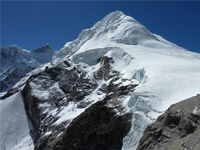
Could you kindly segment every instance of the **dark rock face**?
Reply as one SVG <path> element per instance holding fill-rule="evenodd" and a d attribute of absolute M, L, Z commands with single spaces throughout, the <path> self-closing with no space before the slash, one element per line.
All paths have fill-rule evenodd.
<path fill-rule="evenodd" d="M 120 150 L 122 146 L 122 141 L 130 129 L 131 125 L 131 116 L 130 114 L 122 115 L 123 116 L 116 115 L 116 113 L 113 109 L 106 106 L 107 101 L 106 97 L 105 100 L 98 102 L 90 107 L 83 113 L 74 120 L 63 134 L 63 137 L 54 145 L 52 149 L 59 150 L 69 149 L 72 150 Z"/>
<path fill-rule="evenodd" d="M 137 150 L 159 150 L 161 149 L 166 150 L 170 150 L 174 149 L 178 150 L 187 149 L 187 150 L 191 149 L 198 150 L 200 146 L 200 95 L 196 96 L 180 102 L 171 106 L 164 114 L 158 117 L 157 121 L 147 127 L 140 142 Z"/>
<path fill-rule="evenodd" d="M 59 85 L 60 87 L 67 96 L 68 100 L 71 101 L 79 101 L 83 99 L 87 94 L 92 92 L 97 85 L 89 80 L 89 79 L 85 77 L 86 73 L 84 72 L 82 72 L 76 68 L 71 69 L 73 70 L 66 70 L 64 74 L 62 76 L 59 82 Z"/>
<path fill-rule="evenodd" d="M 32 132 L 33 138 L 35 142 L 35 149 L 38 150 L 65 149 L 84 150 L 98 150 L 102 149 L 109 150 L 117 150 L 122 148 L 122 141 L 130 129 L 131 125 L 131 114 L 126 113 L 123 107 L 121 99 L 131 94 L 136 86 L 132 80 L 124 79 L 120 76 L 120 73 L 112 69 L 109 63 L 112 63 L 112 59 L 108 57 L 102 57 L 100 63 L 99 61 L 101 67 L 89 77 L 83 67 L 81 67 L 70 62 L 64 63 L 52 68 L 46 68 L 43 72 L 33 75 L 28 79 L 22 92 L 22 93 L 27 111 L 32 121 L 34 128 Z M 59 114 L 72 103 L 79 110 L 87 108 L 84 112 L 73 119 L 65 119 L 60 123 L 56 123 L 59 119 Z M 94 92 L 96 91 L 98 95 L 104 95 L 101 100 L 97 102 L 87 97 Z M 98 83 L 103 81 L 107 81 L 107 84 L 98 85 Z M 123 85 L 123 81 L 128 83 L 129 84 Z M 121 80 L 122 82 L 115 82 Z"/>
<path fill-rule="evenodd" d="M 48 43 L 47 44 L 41 47 L 34 50 L 32 51 L 35 53 L 44 53 L 50 50 L 54 50 Z"/>
<path fill-rule="evenodd" d="M 50 115 L 45 111 L 46 109 L 51 110 L 56 110 L 57 115 L 61 110 L 60 107 L 68 105 L 69 101 L 79 101 L 83 99 L 85 95 L 88 95 L 94 89 L 96 85 L 92 83 L 87 79 L 83 79 L 82 76 L 84 76 L 82 72 L 76 68 L 69 70 L 64 69 L 60 68 L 52 68 L 44 71 L 44 72 L 31 76 L 26 83 L 26 85 L 22 93 L 28 113 L 33 123 L 35 131 L 34 132 L 36 136 L 33 138 L 37 139 L 37 143 L 43 143 L 48 137 L 42 137 L 46 131 L 47 133 L 49 129 L 54 131 L 58 130 L 59 126 L 55 128 L 52 124 L 58 119 L 54 116 Z M 35 88 L 41 91 L 49 91 L 48 95 L 47 93 L 48 98 L 42 97 L 35 95 L 33 89 Z M 82 90 L 78 93 L 78 89 L 82 87 Z M 78 75 L 82 77 L 77 81 Z M 45 107 L 40 107 L 43 105 L 48 105 Z M 59 86 L 54 88 L 55 84 Z M 88 85 L 89 86 L 85 86 L 85 84 Z M 34 85 L 38 87 L 34 87 Z M 67 124 L 68 122 L 64 122 Z M 59 91 L 62 90 L 64 91 Z"/>
<path fill-rule="evenodd" d="M 1 97 L 0 96 L 0 100 L 1 100 L 5 99 L 14 94 L 18 92 L 20 90 L 18 88 L 14 88 L 12 89 L 7 92 L 6 93 L 6 94 Z"/>
<path fill-rule="evenodd" d="M 101 58 L 100 63 L 102 67 L 96 72 L 95 77 L 96 79 L 100 79 L 98 78 L 102 79 L 103 78 L 105 80 L 107 80 L 111 78 L 113 76 L 110 75 L 111 69 L 110 65 L 110 61 L 112 61 L 112 58 L 110 58 L 106 56 L 105 56 Z M 116 76 L 116 71 L 115 74 Z"/>

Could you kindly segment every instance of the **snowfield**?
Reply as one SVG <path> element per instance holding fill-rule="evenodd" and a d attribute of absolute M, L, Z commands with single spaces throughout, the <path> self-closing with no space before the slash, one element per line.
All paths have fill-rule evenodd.
<path fill-rule="evenodd" d="M 50 68 L 59 65 L 66 60 L 82 67 L 88 73 L 88 77 L 92 79 L 91 74 L 99 68 L 98 59 L 104 56 L 112 57 L 112 61 L 111 65 L 114 70 L 119 71 L 123 78 L 131 80 L 140 85 L 138 85 L 132 95 L 127 97 L 122 100 L 127 112 L 131 112 L 133 115 L 131 129 L 123 141 L 123 150 L 135 150 L 146 126 L 151 123 L 171 105 L 175 103 L 200 93 L 200 54 L 194 53 L 186 50 L 174 44 L 169 42 L 160 36 L 153 34 L 136 20 L 129 16 L 124 15 L 122 12 L 117 11 L 110 14 L 100 21 L 95 24 L 92 28 L 84 30 L 83 31 L 76 40 L 68 43 L 58 52 L 51 64 L 47 64 Z M 29 132 L 31 128 L 31 124 L 25 112 L 20 92 L 0 102 L 1 112 L 1 142 L 1 149 L 15 149 L 20 148 L 34 149 L 34 147 Z M 59 124 L 63 122 L 63 119 L 73 119 L 84 111 L 84 109 L 78 109 L 74 103 L 70 103 L 70 105 L 62 110 L 58 115 L 60 117 L 55 124 Z M 35 93 L 48 99 L 48 93 L 51 91 L 42 91 L 38 90 L 37 85 L 33 85 Z M 95 90 L 87 99 L 93 100 L 95 102 L 103 99 Z M 196 113 L 200 111 L 195 108 L 193 112 Z M 128 80 L 123 83 L 124 85 L 129 84 Z M 124 81 L 119 80 L 114 83 L 120 83 Z M 21 82 L 26 82 L 22 78 Z M 102 81 L 99 85 L 103 85 Z M 41 107 L 47 107 L 46 105 Z"/>
<path fill-rule="evenodd" d="M 3 150 L 27 150 L 34 149 L 34 146 L 33 141 L 30 135 L 30 130 L 32 129 L 32 125 L 30 120 L 27 115 L 25 110 L 24 105 L 21 94 L 19 91 L 18 93 L 17 93 L 2 101 L 0 101 L 0 136 L 1 134 L 0 141 L 0 149 Z"/>

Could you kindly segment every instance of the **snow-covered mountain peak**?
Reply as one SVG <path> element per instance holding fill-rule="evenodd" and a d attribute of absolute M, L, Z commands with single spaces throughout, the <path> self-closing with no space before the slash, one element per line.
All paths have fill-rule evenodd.
<path fill-rule="evenodd" d="M 115 146 L 106 149 L 136 150 L 139 141 L 147 125 L 153 121 L 172 104 L 186 98 L 196 95 L 200 90 L 200 55 L 196 53 L 190 52 L 169 42 L 160 36 L 153 34 L 141 24 L 131 17 L 126 15 L 118 11 L 109 14 L 91 28 L 83 30 L 75 41 L 69 42 L 58 52 L 56 57 L 51 63 L 51 57 L 47 55 L 53 52 L 51 46 L 48 44 L 36 50 L 29 51 L 17 48 L 21 55 L 17 55 L 14 60 L 2 57 L 2 62 L 6 63 L 1 78 L 5 90 L 14 82 L 10 79 L 15 79 L 23 71 L 25 73 L 37 67 L 38 68 L 30 72 L 15 85 L 15 88 L 6 93 L 3 97 L 8 97 L 18 90 L 21 91 L 26 108 L 34 127 L 34 135 L 35 145 L 34 149 L 72 149 L 75 144 L 77 149 L 96 149 L 89 143 L 97 144 L 101 143 Z M 113 126 L 108 122 L 104 123 L 108 115 L 104 111 L 111 107 L 115 115 L 119 116 L 121 119 L 113 123 L 121 128 L 125 128 L 126 130 L 121 137 L 113 134 L 119 132 L 118 128 L 114 129 L 109 127 L 109 132 L 105 131 L 108 125 Z M 103 137 L 102 141 L 94 141 L 100 139 L 98 135 L 112 140 L 115 136 L 119 141 L 113 143 Z M 82 143 L 82 139 L 86 140 L 85 144 L 90 147 L 85 147 Z M 126 121 L 127 127 L 121 121 L 123 117 Z M 8 139 L 3 146 L 10 146 Z M 72 143 L 61 143 L 64 141 L 69 142 L 72 138 Z M 14 98 L 20 97 L 20 92 Z M 99 118 L 105 119 L 105 120 L 98 120 L 99 116 L 103 116 Z M 7 140 L 7 135 L 2 138 Z M 45 64 L 43 60 L 50 63 Z M 80 143 L 73 143 L 78 140 Z M 90 125 L 94 126 L 94 131 Z M 8 102 L 13 100 L 6 99 Z M 93 120 L 97 118 L 97 122 Z M 116 144 L 120 147 L 116 148 Z M 105 145 L 101 146 L 105 149 Z M 40 67 L 37 66 L 44 64 Z M 3 105 L 7 104 L 6 101 Z M 78 136 L 81 140 L 77 139 Z"/>
<path fill-rule="evenodd" d="M 150 41 L 159 41 L 159 39 L 141 24 L 138 21 L 131 17 L 124 14 L 124 13 L 120 11 L 116 11 L 111 13 L 106 16 L 92 27 L 88 29 L 83 30 L 79 35 L 77 39 L 71 42 L 66 43 L 63 48 L 59 51 L 57 57 L 61 59 L 63 58 L 71 52 L 75 53 L 76 52 L 81 52 L 90 49 L 90 47 L 97 47 L 95 48 L 104 47 L 110 47 L 118 43 L 118 44 L 133 45 L 143 44 Z"/>
<path fill-rule="evenodd" d="M 1 48 L 8 48 L 19 49 L 23 49 L 17 45 L 8 45 L 10 46 L 5 46 Z"/>
<path fill-rule="evenodd" d="M 11 46 L 6 46 L 1 48 L 7 48 L 11 50 L 12 49 L 22 49 L 22 48 L 16 45 L 9 45 Z"/>
<path fill-rule="evenodd" d="M 125 17 L 127 16 L 122 12 L 120 11 L 114 11 L 116 12 L 112 12 L 104 17 L 103 19 L 95 24 L 93 28 L 98 28 L 99 26 L 112 25 L 118 22 L 120 22 L 120 20 L 121 20 Z"/>
<path fill-rule="evenodd" d="M 51 61 L 55 51 L 49 44 L 47 44 L 43 46 L 42 47 L 32 51 L 23 49 L 21 47 L 14 45 L 11 46 L 7 46 L 0 48 L 1 54 L 1 59 L 0 66 L 1 64 L 0 81 L 1 87 L 0 92 L 8 90 L 17 82 L 21 79 L 21 77 L 25 76 L 25 74 L 34 69 L 38 67 L 43 64 Z"/>
<path fill-rule="evenodd" d="M 93 33 L 95 33 L 97 37 L 101 37 L 105 38 L 104 36 L 106 33 L 107 38 L 118 43 L 122 43 L 132 45 L 137 45 L 138 43 L 138 41 L 140 41 L 148 39 L 154 39 L 158 40 L 155 36 L 148 31 L 145 27 L 136 20 L 133 18 L 124 14 L 124 13 L 120 11 L 116 11 L 109 14 L 100 21 L 98 22 L 90 29 L 88 30 L 94 30 Z"/>
<path fill-rule="evenodd" d="M 19 51 L 22 51 L 25 53 L 30 53 L 30 52 L 23 49 L 23 51 L 22 49 L 22 48 L 16 45 L 12 45 L 10 46 L 6 46 L 1 48 L 1 53 L 2 57 L 14 57 L 19 53 L 21 52 Z"/>
<path fill-rule="evenodd" d="M 74 55 L 86 52 L 92 49 L 100 50 L 109 48 L 114 49 L 114 47 L 130 46 L 134 46 L 131 51 L 134 49 L 139 47 L 146 51 L 150 51 L 156 53 L 164 55 L 169 55 L 175 57 L 191 59 L 199 59 L 200 57 L 198 54 L 190 52 L 166 40 L 160 36 L 152 33 L 144 26 L 135 19 L 130 16 L 126 15 L 120 11 L 110 13 L 92 27 L 88 29 L 83 30 L 79 35 L 77 39 L 71 42 L 66 43 L 64 46 L 57 54 L 54 64 L 56 64 L 63 60 L 74 57 Z"/>
<path fill-rule="evenodd" d="M 140 24 L 141 25 L 137 20 L 132 17 L 127 15 L 120 11 L 116 11 L 112 12 L 104 17 L 104 18 L 95 24 L 92 28 L 100 28 L 100 26 L 102 27 L 111 26 L 118 25 L 125 22 L 133 22 L 137 24 Z"/>
<path fill-rule="evenodd" d="M 55 64 L 59 62 L 65 62 L 66 60 L 70 60 L 76 64 L 82 65 L 83 63 L 94 69 L 98 66 L 98 62 L 102 57 L 107 56 L 113 59 L 113 63 L 111 65 L 114 69 L 120 72 L 124 78 L 134 79 L 138 81 L 139 85 L 127 103 L 133 115 L 132 125 L 132 129 L 124 140 L 123 150 L 136 149 L 139 140 L 145 127 L 157 117 L 161 113 L 167 109 L 171 104 L 199 93 L 200 73 L 199 74 L 200 66 L 200 55 L 196 53 L 190 52 L 166 40 L 160 36 L 152 33 L 144 26 L 133 18 L 117 11 L 109 14 L 100 21 L 95 24 L 92 28 L 84 30 L 82 32 L 76 40 L 68 43 L 59 52 Z"/>
<path fill-rule="evenodd" d="M 105 16 L 104 19 L 109 18 L 113 18 L 117 16 L 125 16 L 125 14 L 121 11 L 117 10 L 117 11 L 112 12 Z"/>

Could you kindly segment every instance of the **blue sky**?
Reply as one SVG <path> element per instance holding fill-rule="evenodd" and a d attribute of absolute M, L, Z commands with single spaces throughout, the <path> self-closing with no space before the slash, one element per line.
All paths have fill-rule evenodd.
<path fill-rule="evenodd" d="M 162 36 L 169 41 L 174 43 L 191 51 L 194 51 L 200 53 L 200 5 L 200 1 L 195 1 L 191 2 L 187 1 L 170 1 L 166 2 L 158 1 L 115 1 L 83 1 L 85 2 L 77 1 L 58 1 L 60 2 L 46 1 L 41 2 L 9 1 L 10 2 L 3 1 L 1 4 L 1 46 L 12 45 L 14 44 L 29 50 L 35 49 L 47 43 L 48 43 L 58 50 L 64 46 L 64 44 L 77 38 L 78 34 L 84 29 L 92 27 L 94 23 L 100 20 L 109 13 L 118 10 L 120 10 L 127 15 L 131 16 L 148 28 L 151 32 Z"/>

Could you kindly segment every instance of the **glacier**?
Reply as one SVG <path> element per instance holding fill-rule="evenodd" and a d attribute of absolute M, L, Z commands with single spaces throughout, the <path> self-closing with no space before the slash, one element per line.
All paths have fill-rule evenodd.
<path fill-rule="evenodd" d="M 102 86 L 108 86 L 112 84 L 120 86 L 135 84 L 134 91 L 125 96 L 119 98 L 120 104 L 123 108 L 122 112 L 115 110 L 118 114 L 132 113 L 131 128 L 128 134 L 124 137 L 123 142 L 122 150 L 132 150 L 137 149 L 138 143 L 147 125 L 151 123 L 171 105 L 182 100 L 198 94 L 200 90 L 200 54 L 191 52 L 172 43 L 166 40 L 160 36 L 152 33 L 145 27 L 132 17 L 126 15 L 120 11 L 116 11 L 109 14 L 104 18 L 89 29 L 83 30 L 76 40 L 65 44 L 63 48 L 58 51 L 51 62 L 29 73 L 29 75 L 23 78 L 14 86 L 22 90 L 27 86 L 24 85 L 28 83 L 31 89 L 32 95 L 41 101 L 38 103 L 42 114 L 47 116 L 40 121 L 44 124 L 49 121 L 50 115 L 58 119 L 56 121 L 50 120 L 53 126 L 59 126 L 65 123 L 66 127 L 78 116 L 79 116 L 88 108 L 93 104 L 104 99 L 107 93 L 101 91 Z M 72 101 L 67 104 L 67 100 L 65 96 L 66 90 L 62 89 L 60 84 L 63 80 L 66 71 L 71 72 L 79 80 L 82 76 L 85 81 L 95 85 L 91 87 L 92 91 L 88 91 L 86 87 L 86 95 L 80 102 Z M 96 79 L 95 76 L 102 67 L 102 58 L 113 58 L 109 61 L 110 67 L 114 72 L 107 73 L 103 68 L 104 77 Z M 58 137 L 63 136 L 62 132 L 59 133 L 49 128 L 43 131 L 42 135 L 47 137 L 54 133 Z M 55 106 L 52 102 L 48 102 L 49 98 L 58 95 L 59 107 Z M 10 98 L 14 101 L 14 95 L 1 101 L 0 106 L 8 105 Z M 53 80 L 50 71 L 56 73 L 56 80 Z M 39 72 L 40 76 L 28 81 L 32 75 L 37 76 Z M 3 141 L 7 138 L 6 132 L 3 137 Z M 4 146 L 9 145 L 16 146 L 5 142 Z M 44 71 L 46 65 L 50 70 Z M 55 67 L 63 68 L 62 69 L 54 70 Z M 75 89 L 79 82 L 74 83 Z M 117 80 L 115 72 L 119 73 Z M 76 91 L 79 93 L 84 93 L 84 91 Z M 28 115 L 33 114 L 30 111 Z M 24 144 L 24 148 L 28 145 Z M 21 116 L 25 118 L 28 116 Z M 110 105 L 115 105 L 111 103 Z"/>

